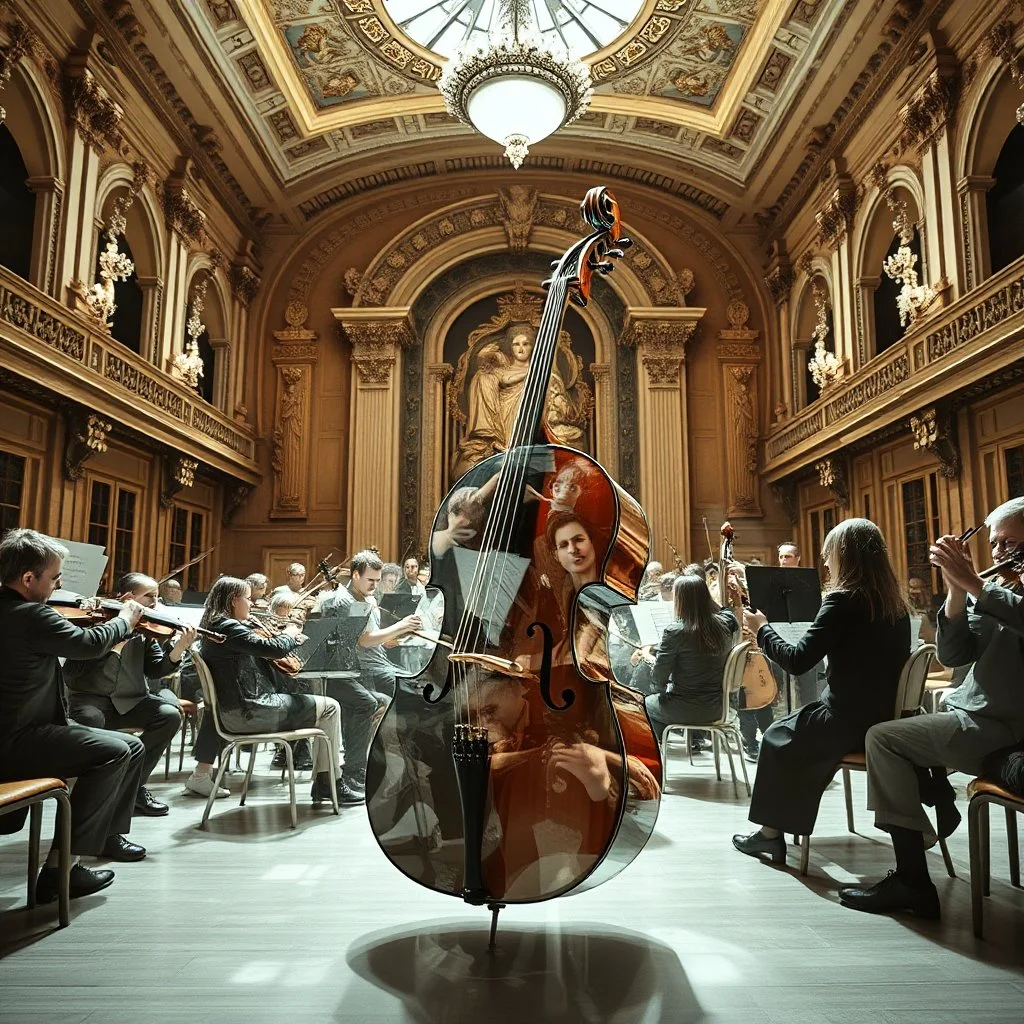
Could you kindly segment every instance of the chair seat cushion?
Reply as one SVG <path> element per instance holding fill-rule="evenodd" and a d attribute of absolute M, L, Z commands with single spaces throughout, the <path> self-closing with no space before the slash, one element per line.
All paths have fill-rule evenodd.
<path fill-rule="evenodd" d="M 972 799 L 977 796 L 984 795 L 994 797 L 1018 805 L 1021 811 L 1024 812 L 1024 798 L 984 778 L 975 778 L 968 786 L 967 791 L 968 797 Z"/>
<path fill-rule="evenodd" d="M 38 778 L 0 783 L 0 808 L 37 796 L 44 796 L 54 791 L 66 791 L 67 787 L 64 781 L 56 778 Z"/>
<path fill-rule="evenodd" d="M 844 756 L 840 764 L 840 767 L 856 770 L 866 770 L 866 756 L 864 752 L 856 752 Z"/>

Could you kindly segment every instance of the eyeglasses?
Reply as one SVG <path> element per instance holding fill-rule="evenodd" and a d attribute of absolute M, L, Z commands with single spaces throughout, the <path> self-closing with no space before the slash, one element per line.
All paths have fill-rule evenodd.
<path fill-rule="evenodd" d="M 1020 542 L 1014 540 L 1004 539 L 999 539 L 990 541 L 990 548 L 993 553 L 1000 552 L 1006 555 L 1014 554 L 1020 546 Z"/>

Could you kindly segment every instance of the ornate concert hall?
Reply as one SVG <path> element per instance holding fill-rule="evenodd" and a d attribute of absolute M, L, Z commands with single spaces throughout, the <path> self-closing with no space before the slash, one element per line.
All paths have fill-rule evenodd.
<path fill-rule="evenodd" d="M 1024 907 L 1016 827 L 1024 809 L 1024 432 L 1024 4 L 1019 0 L 0 0 L 0 536 L 0 732 L 0 1024 L 232 1021 L 385 1022 L 1011 1022 L 1024 1006 Z M 104 791 L 91 761 L 46 759 L 50 734 L 23 731 L 45 720 L 45 728 L 120 736 L 118 779 Z M 163 732 L 128 711 L 150 698 L 164 709 Z M 128 756 L 144 760 L 118 826 Z M 140 695 L 119 696 L 130 666 Z M 713 676 L 702 712 L 694 688 Z"/>

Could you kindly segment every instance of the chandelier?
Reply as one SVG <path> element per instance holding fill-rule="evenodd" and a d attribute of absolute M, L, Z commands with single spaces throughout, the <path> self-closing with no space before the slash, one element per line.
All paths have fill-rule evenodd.
<path fill-rule="evenodd" d="M 812 292 L 816 313 L 816 323 L 811 335 L 815 339 L 814 354 L 807 365 L 815 384 L 821 392 L 835 385 L 842 376 L 844 368 L 836 354 L 826 348 L 826 340 L 830 328 L 828 320 L 828 297 L 824 288 L 816 281 L 812 287 Z"/>
<path fill-rule="evenodd" d="M 533 17 L 530 0 L 499 0 L 495 31 L 491 32 L 487 45 L 462 47 L 440 77 L 439 87 L 449 112 L 487 137 L 505 146 L 505 153 L 514 168 L 519 169 L 530 147 L 581 116 L 587 110 L 592 92 L 592 80 L 586 64 L 571 55 L 556 41 L 543 39 Z"/>
<path fill-rule="evenodd" d="M 206 329 L 201 319 L 209 278 L 204 275 L 197 284 L 192 299 L 190 314 L 186 323 L 186 332 L 189 339 L 184 350 L 175 356 L 171 368 L 172 376 L 184 382 L 191 388 L 199 390 L 204 371 L 203 361 L 199 348 L 199 338 Z"/>

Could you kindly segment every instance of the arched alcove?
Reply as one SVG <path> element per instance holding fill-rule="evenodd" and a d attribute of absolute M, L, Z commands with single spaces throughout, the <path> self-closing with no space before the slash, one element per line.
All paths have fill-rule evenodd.
<path fill-rule="evenodd" d="M 186 289 L 189 299 L 186 309 L 185 328 L 181 343 L 183 351 L 189 340 L 188 323 L 193 313 L 193 298 L 204 277 L 206 284 L 200 318 L 203 328 L 197 338 L 199 353 L 203 363 L 203 375 L 199 383 L 199 393 L 207 402 L 221 409 L 225 408 L 230 354 L 230 341 L 227 336 L 227 300 L 222 281 L 206 255 L 193 260 L 188 271 L 188 284 Z"/>
<path fill-rule="evenodd" d="M 1006 137 L 992 172 L 995 182 L 988 192 L 986 205 L 990 268 L 991 273 L 995 273 L 1024 255 L 1024 149 L 1024 126 L 1016 123 Z"/>
<path fill-rule="evenodd" d="M 815 345 L 814 330 L 817 323 L 817 310 L 814 293 L 816 288 L 823 289 L 831 310 L 831 292 L 827 278 L 816 268 L 811 277 L 805 278 L 802 286 L 799 290 L 794 319 L 793 331 L 794 405 L 796 410 L 800 410 L 818 399 L 821 393 L 808 367 Z M 825 349 L 835 353 L 835 341 L 831 313 L 828 317 L 828 331 L 825 337 Z"/>
<path fill-rule="evenodd" d="M 36 211 L 36 196 L 27 184 L 29 173 L 16 138 L 7 124 L 0 124 L 0 221 L 3 225 L 3 230 L 0 234 L 0 264 L 24 279 L 30 280 L 35 215 Z"/>
<path fill-rule="evenodd" d="M 111 336 L 129 349 L 137 353 L 142 353 L 144 295 L 140 286 L 136 267 L 126 279 L 115 279 L 114 284 L 115 311 L 111 321 Z M 102 228 L 97 237 L 97 253 L 94 269 L 94 280 L 98 282 L 101 278 L 101 257 L 108 242 L 105 232 Z M 126 238 L 120 236 L 117 240 L 118 250 L 134 262 L 134 253 Z"/>

